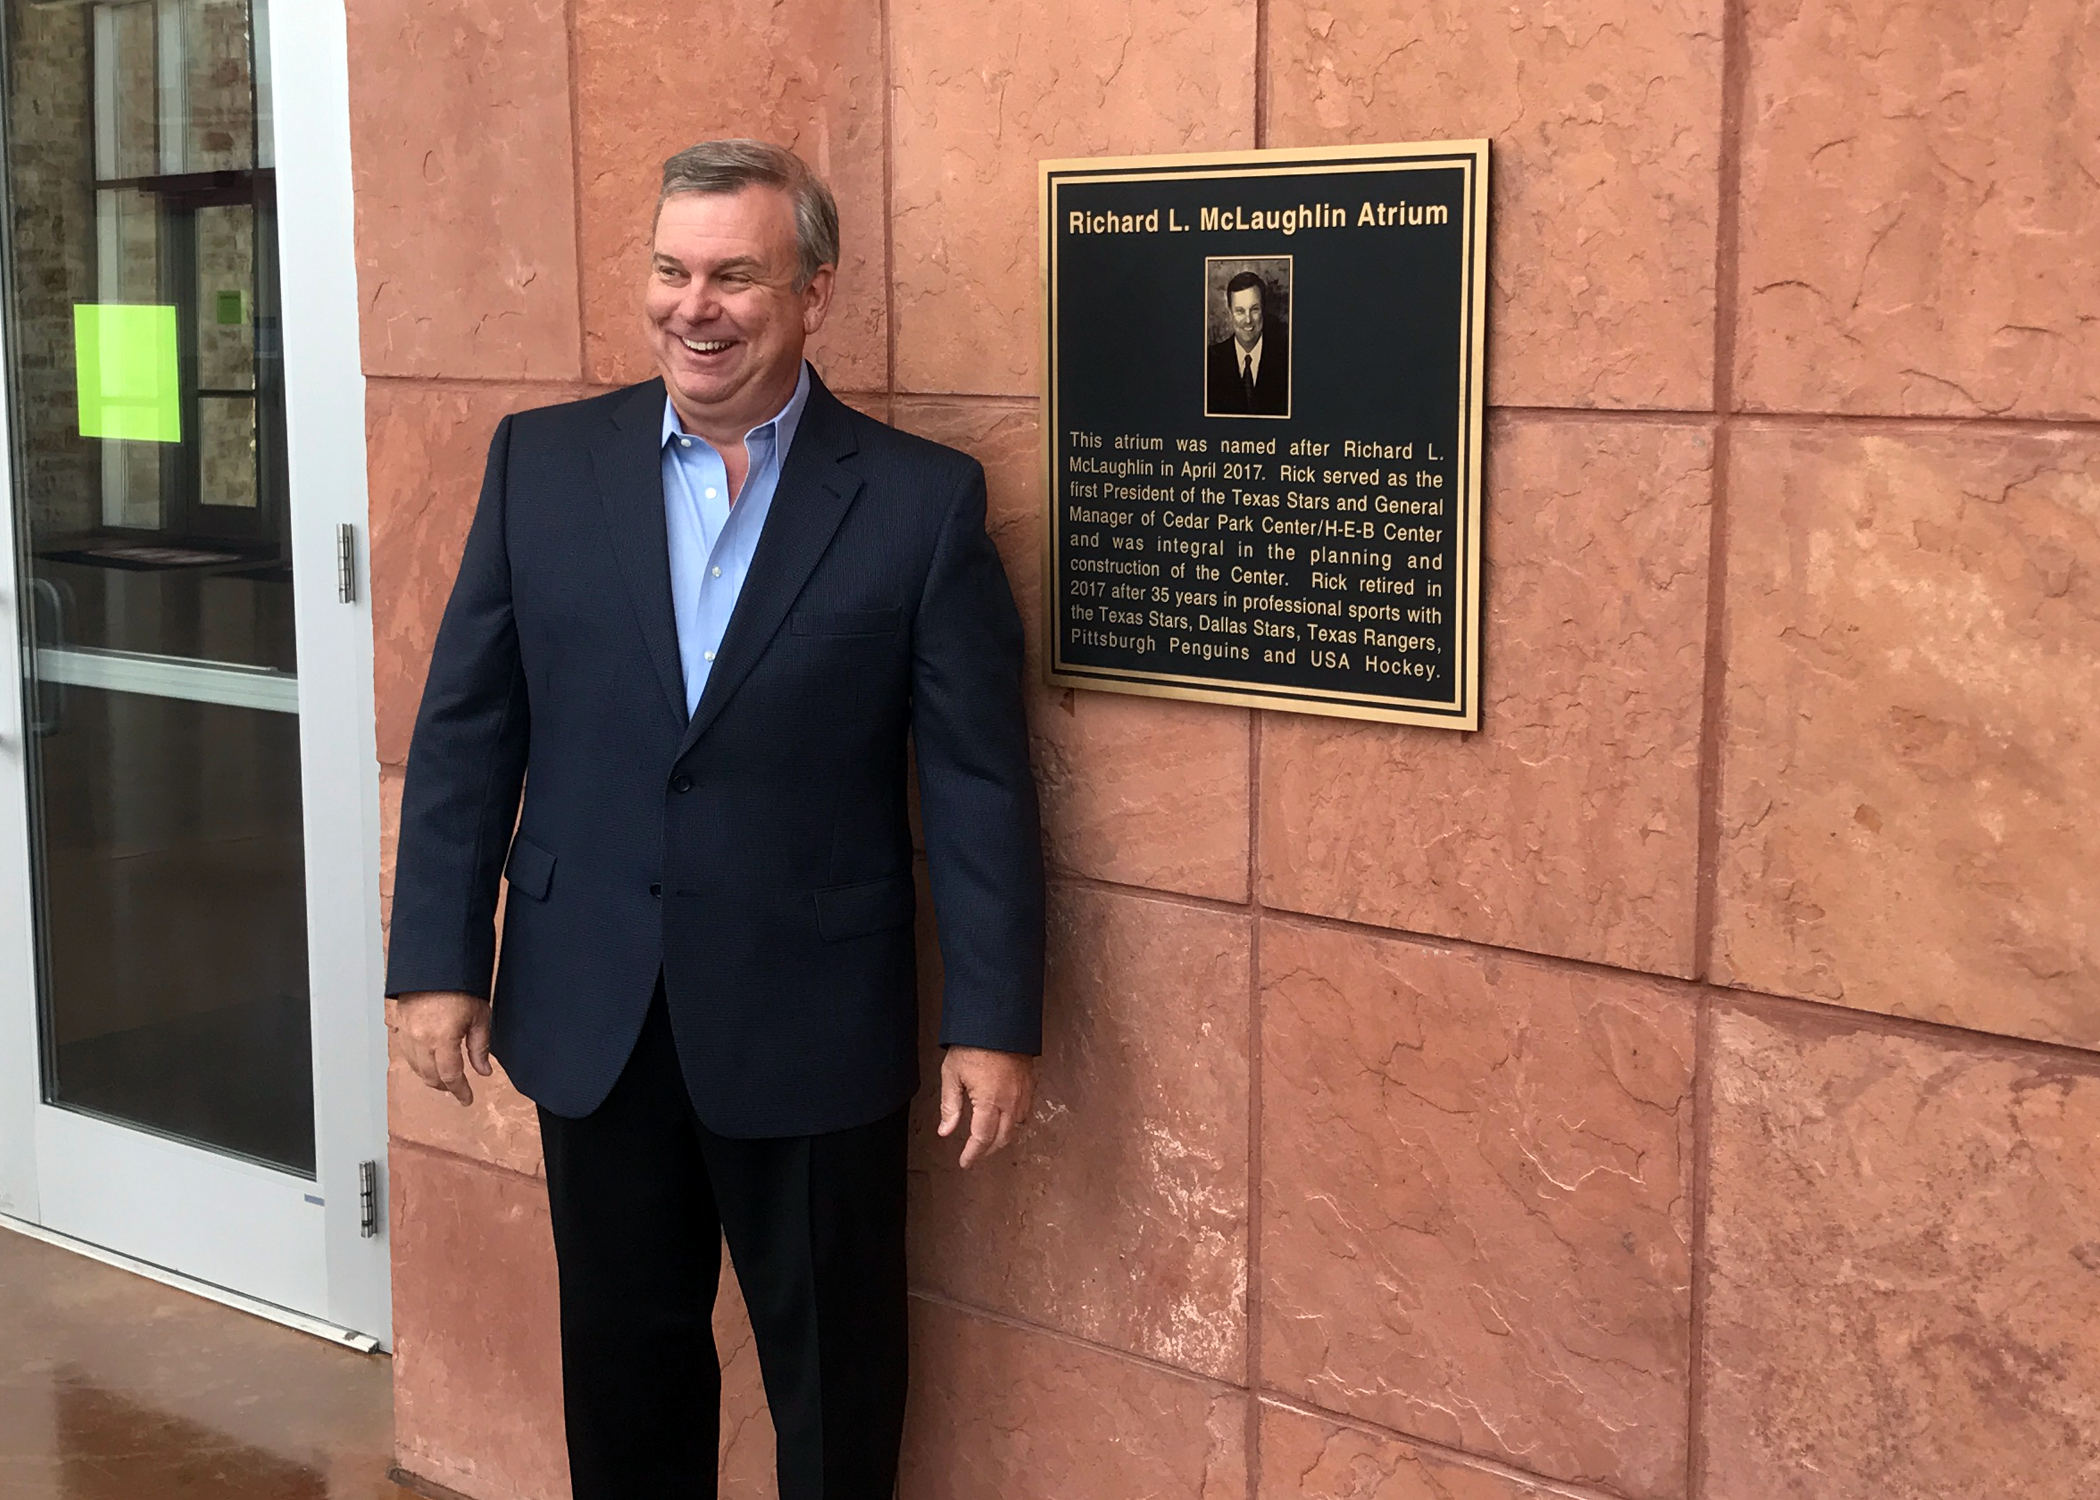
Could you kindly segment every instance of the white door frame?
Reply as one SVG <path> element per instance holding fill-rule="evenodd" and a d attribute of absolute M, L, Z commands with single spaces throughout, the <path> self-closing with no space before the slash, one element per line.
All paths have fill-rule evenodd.
<path fill-rule="evenodd" d="M 326 1202 L 330 1320 L 373 1335 L 391 1347 L 385 1031 L 379 897 L 380 801 L 374 702 L 373 634 L 369 595 L 366 409 L 359 329 L 345 6 L 338 0 L 292 0 L 271 12 L 275 158 L 296 168 L 278 173 L 279 259 L 286 349 L 301 351 L 297 368 L 287 359 L 287 419 L 295 577 L 313 582 L 298 597 L 310 972 L 314 993 L 318 1172 Z M 361 1238 L 359 1168 L 366 1160 L 378 1164 L 378 1235 Z M 352 526 L 351 603 L 343 604 L 326 584 L 335 577 L 339 526 Z M 318 924 L 312 913 L 333 909 L 342 919 Z"/>
<path fill-rule="evenodd" d="M 0 509 L 0 642 L 17 647 L 12 660 L 0 661 L 0 1214 L 36 1222 L 42 1219 L 38 1188 L 35 1116 L 40 1084 L 40 1045 L 37 1022 L 38 969 L 31 879 L 32 851 L 26 768 L 30 725 L 25 690 L 30 639 L 30 603 L 20 592 L 19 531 L 12 502 L 11 402 L 0 400 L 0 452 L 10 459 L 0 465 L 0 492 L 8 497 Z"/>
<path fill-rule="evenodd" d="M 42 1104 L 35 999 L 37 988 L 25 745 L 29 729 L 20 661 L 0 669 L 0 1211 L 390 1343 L 391 1318 L 386 1219 L 386 1065 L 378 891 L 380 809 L 373 700 L 373 642 L 365 562 L 367 527 L 365 408 L 358 325 L 345 16 L 340 2 L 281 0 L 257 35 L 272 77 L 259 102 L 274 131 L 296 629 L 317 1162 L 315 1182 Z M 20 528 L 0 525 L 0 638 L 27 643 L 27 605 L 18 597 Z M 362 1234 L 362 1164 L 377 1164 L 378 1234 Z M 341 528 L 351 528 L 350 603 L 337 593 Z M 184 1200 L 202 1190 L 221 1208 L 213 1215 Z"/>

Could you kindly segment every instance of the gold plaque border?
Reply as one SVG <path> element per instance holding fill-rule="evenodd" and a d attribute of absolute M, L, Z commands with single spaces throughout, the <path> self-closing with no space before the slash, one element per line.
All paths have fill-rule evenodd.
<path fill-rule="evenodd" d="M 1047 159 L 1039 162 L 1039 232 L 1044 501 L 1043 559 L 1044 675 L 1048 685 L 1467 731 L 1479 728 L 1480 578 L 1489 147 L 1486 138 L 1438 141 L 1140 156 Z M 1052 204 L 1058 179 L 1196 180 L 1254 175 L 1321 175 L 1382 165 L 1398 171 L 1462 167 L 1466 174 L 1468 252 L 1463 263 L 1460 404 L 1463 437 L 1458 500 L 1463 539 L 1456 701 L 1447 707 L 1421 702 L 1397 706 L 1387 698 L 1330 690 L 1273 687 L 1170 674 L 1065 664 L 1057 624 L 1058 536 L 1056 498 L 1057 406 L 1055 348 L 1057 317 Z"/>

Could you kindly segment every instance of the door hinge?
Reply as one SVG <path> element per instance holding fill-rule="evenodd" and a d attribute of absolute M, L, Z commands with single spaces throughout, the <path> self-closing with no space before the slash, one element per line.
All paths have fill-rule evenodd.
<path fill-rule="evenodd" d="M 357 598 L 356 531 L 352 524 L 344 523 L 338 526 L 337 552 L 339 601 L 352 604 Z"/>
<path fill-rule="evenodd" d="M 377 1161 L 367 1160 L 359 1164 L 360 1234 L 366 1238 L 377 1237 L 380 1229 L 379 1174 Z"/>

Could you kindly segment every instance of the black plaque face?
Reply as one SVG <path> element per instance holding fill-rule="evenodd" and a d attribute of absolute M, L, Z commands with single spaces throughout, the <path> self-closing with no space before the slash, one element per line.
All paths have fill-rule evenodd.
<path fill-rule="evenodd" d="M 1053 684 L 1466 729 L 1477 728 L 1481 423 L 1487 144 L 1478 142 L 1045 162 L 1042 171 L 1048 491 L 1047 674 Z"/>

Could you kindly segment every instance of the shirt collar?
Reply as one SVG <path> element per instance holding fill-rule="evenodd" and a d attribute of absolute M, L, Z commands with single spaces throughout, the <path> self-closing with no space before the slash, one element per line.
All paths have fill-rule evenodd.
<path fill-rule="evenodd" d="M 1243 368 L 1250 363 L 1258 363 L 1263 347 L 1263 339 L 1259 338 L 1251 348 L 1235 344 L 1240 356 L 1240 363 Z"/>
<path fill-rule="evenodd" d="M 770 430 L 772 454 L 783 457 L 790 449 L 811 390 L 811 374 L 809 364 L 803 361 L 795 389 L 782 409 L 767 421 L 751 429 L 745 436 L 747 447 L 753 439 Z M 685 431 L 667 391 L 660 446 L 666 446 Z"/>

